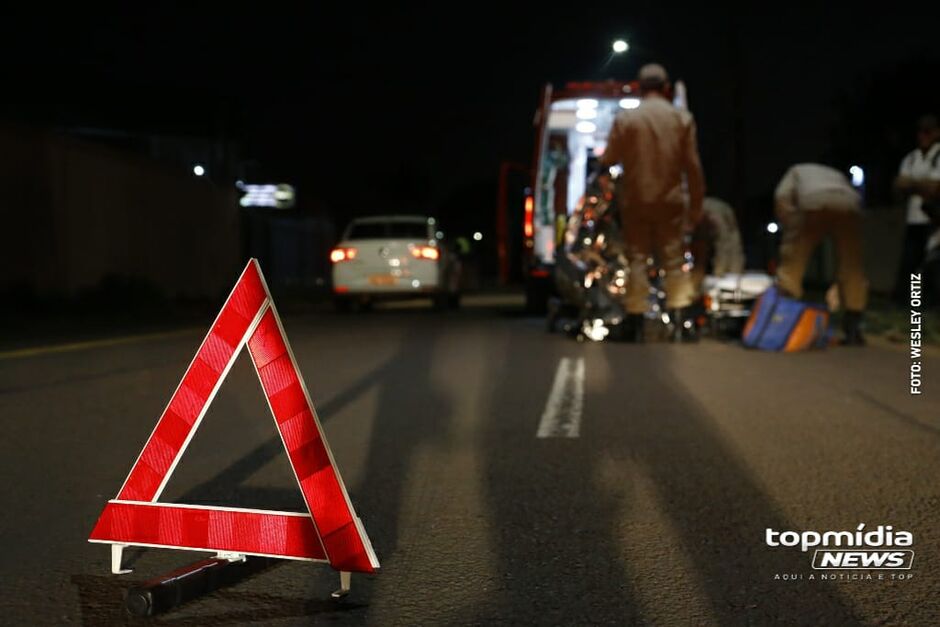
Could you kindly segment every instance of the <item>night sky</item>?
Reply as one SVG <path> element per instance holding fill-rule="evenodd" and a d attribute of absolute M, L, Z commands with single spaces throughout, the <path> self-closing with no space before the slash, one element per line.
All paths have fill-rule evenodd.
<path fill-rule="evenodd" d="M 265 3 L 250 11 L 231 5 L 127 4 L 115 12 L 63 12 L 55 4 L 27 15 L 6 14 L 2 24 L 4 91 L 2 118 L 39 125 L 83 125 L 225 135 L 243 140 L 246 156 L 258 160 L 264 177 L 295 182 L 307 197 L 345 212 L 389 207 L 491 216 L 499 161 L 530 161 L 533 112 L 542 83 L 609 77 L 631 79 L 642 63 L 656 59 L 688 84 L 691 107 L 698 120 L 701 147 L 710 192 L 742 202 L 755 212 L 786 167 L 795 161 L 833 159 L 839 165 L 860 162 L 874 171 L 876 189 L 913 141 L 913 120 L 922 112 L 940 109 L 940 19 L 911 3 L 884 3 L 883 14 L 857 5 L 784 3 L 734 11 L 703 2 L 684 10 L 671 3 L 579 3 L 576 10 L 546 13 L 545 4 L 413 4 L 407 9 L 372 9 L 361 3 L 334 3 L 340 10 Z M 615 36 L 631 42 L 631 53 L 601 70 Z"/>

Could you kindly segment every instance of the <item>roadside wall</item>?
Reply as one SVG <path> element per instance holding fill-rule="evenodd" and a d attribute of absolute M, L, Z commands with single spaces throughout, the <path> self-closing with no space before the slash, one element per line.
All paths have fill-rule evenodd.
<path fill-rule="evenodd" d="M 99 284 L 107 277 L 119 277 L 148 282 L 169 298 L 216 298 L 229 290 L 243 262 L 239 207 L 234 190 L 222 190 L 211 182 L 166 168 L 138 155 L 43 132 L 0 127 L 0 213 L 3 225 L 0 236 L 0 293 L 17 287 L 41 297 L 70 297 Z"/>

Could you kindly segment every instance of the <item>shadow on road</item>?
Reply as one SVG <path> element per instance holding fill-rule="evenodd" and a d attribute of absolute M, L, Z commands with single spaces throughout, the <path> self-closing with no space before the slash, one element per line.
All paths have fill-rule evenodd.
<path fill-rule="evenodd" d="M 183 616 L 173 612 L 148 619 L 137 618 L 128 614 L 124 606 L 124 600 L 129 582 L 112 576 L 90 575 L 73 575 L 70 582 L 78 588 L 82 624 L 86 626 L 139 625 L 164 625 L 181 627 L 210 625 L 240 625 L 248 623 L 262 623 L 279 619 L 318 616 L 335 619 L 341 616 L 355 620 L 356 615 L 361 617 L 365 605 L 347 602 L 338 603 L 328 599 L 298 598 L 249 592 L 239 588 L 221 590 L 210 595 L 220 607 L 233 608 L 214 612 L 201 606 L 198 612 Z"/>
<path fill-rule="evenodd" d="M 679 554 L 685 573 L 654 573 L 659 577 L 693 576 L 696 580 L 679 587 L 699 591 L 716 624 L 774 624 L 784 616 L 802 616 L 809 624 L 852 625 L 861 621 L 833 584 L 807 581 L 802 586 L 773 580 L 774 573 L 812 573 L 807 554 L 764 546 L 764 529 L 798 530 L 763 491 L 733 448 L 727 445 L 708 414 L 676 379 L 671 363 L 675 352 L 668 346 L 605 345 L 600 347 L 610 365 L 609 382 L 603 393 L 587 395 L 580 439 L 535 439 L 541 405 L 536 410 L 528 396 L 546 399 L 552 367 L 539 366 L 541 385 L 517 376 L 539 364 L 556 364 L 560 355 L 587 354 L 591 347 L 549 342 L 546 350 L 513 336 L 491 359 L 496 392 L 481 444 L 487 455 L 487 498 L 498 551 L 499 587 L 490 594 L 494 602 L 475 611 L 478 622 L 519 622 L 545 624 L 647 623 L 668 616 L 685 623 L 700 620 L 683 614 L 682 600 L 647 588 L 650 576 L 624 559 L 626 544 L 652 555 Z M 622 473 L 641 472 L 643 481 L 651 483 L 659 514 L 668 520 L 662 534 L 623 538 L 631 509 L 629 484 L 620 491 L 603 481 L 612 462 Z M 636 512 L 646 521 L 648 512 Z"/>
<path fill-rule="evenodd" d="M 859 624 L 860 619 L 831 583 L 811 581 L 796 584 L 773 580 L 775 574 L 811 573 L 811 555 L 782 547 L 774 549 L 765 545 L 764 529 L 801 531 L 800 526 L 792 524 L 756 481 L 748 467 L 722 437 L 709 413 L 688 393 L 677 378 L 671 360 L 681 359 L 681 351 L 668 347 L 611 345 L 606 352 L 616 384 L 616 392 L 594 402 L 623 405 L 622 416 L 616 426 L 620 449 L 611 453 L 638 462 L 654 485 L 659 509 L 668 519 L 681 544 L 681 552 L 697 576 L 699 588 L 704 591 L 718 624 L 771 624 L 788 615 L 816 624 L 843 625 Z M 585 435 L 590 439 L 590 422 Z"/>
<path fill-rule="evenodd" d="M 406 510 L 413 507 L 412 499 L 423 495 L 422 485 L 434 484 L 435 477 L 417 474 L 414 467 L 417 454 L 430 443 L 441 441 L 447 437 L 452 417 L 451 404 L 431 380 L 434 353 L 442 329 L 440 325 L 426 325 L 416 318 L 403 337 L 400 350 L 391 360 L 395 367 L 384 371 L 378 385 L 377 413 L 373 420 L 366 465 L 360 485 L 356 487 L 357 508 L 382 564 L 382 578 L 407 577 L 409 554 L 403 545 L 404 536 L 422 538 L 421 529 L 401 529 L 400 522 Z M 383 624 L 389 620 L 387 616 L 372 616 L 371 606 L 365 621 L 372 617 L 374 624 Z M 422 519 L 430 524 L 429 516 L 425 515 Z M 420 565 L 420 569 L 435 565 Z"/>
<path fill-rule="evenodd" d="M 940 435 L 940 428 L 927 423 L 910 414 L 899 411 L 895 408 L 863 391 L 857 390 L 856 395 L 885 414 L 894 418 L 906 425 L 914 428 L 927 434 L 935 437 Z"/>
<path fill-rule="evenodd" d="M 258 487 L 244 485 L 254 474 L 276 457 L 285 454 L 280 437 L 276 434 L 214 476 L 188 490 L 179 498 L 180 502 L 195 504 L 223 504 L 236 507 L 241 503 L 250 503 L 253 508 L 271 508 L 282 509 L 281 504 L 296 493 L 295 489 Z M 266 616 L 273 618 L 311 615 L 325 613 L 347 612 L 363 607 L 346 601 L 339 607 L 332 601 L 312 601 L 253 595 L 244 596 L 234 591 L 218 591 L 205 598 L 217 598 L 221 595 L 230 595 L 235 605 L 251 605 L 263 601 L 279 607 L 272 614 L 258 610 L 174 621 L 169 618 L 161 618 L 156 624 L 190 625 L 215 624 L 238 624 Z M 128 587 L 136 582 L 111 576 L 74 575 L 71 582 L 78 587 L 85 624 L 115 624 L 116 620 L 132 620 L 124 612 L 123 599 Z M 317 407 L 321 422 L 325 422 L 374 386 L 380 385 L 399 368 L 401 355 L 396 356 L 363 375 L 354 383 L 326 402 Z M 124 566 L 132 569 L 149 549 L 138 547 L 130 547 L 125 550 Z M 267 570 L 273 570 L 284 564 L 280 561 Z"/>
<path fill-rule="evenodd" d="M 285 454 L 283 444 L 279 435 L 274 435 L 216 475 L 186 491 L 180 498 L 180 502 L 199 504 L 225 504 L 229 505 L 250 504 L 254 508 L 272 508 L 283 509 L 284 494 L 289 489 L 256 488 L 243 485 L 251 476 L 275 458 Z M 352 384 L 325 403 L 318 404 L 314 401 L 321 424 L 327 423 L 330 419 L 373 387 L 380 384 L 396 366 L 395 358 L 386 361 L 363 375 Z M 292 486 L 289 490 L 293 495 L 296 491 Z"/>
<path fill-rule="evenodd" d="M 489 357 L 493 393 L 479 443 L 485 459 L 484 490 L 497 558 L 496 589 L 488 591 L 490 602 L 483 607 L 467 608 L 476 624 L 544 624 L 548 625 L 633 624 L 642 621 L 623 569 L 615 530 L 622 506 L 616 497 L 597 483 L 597 444 L 581 439 L 535 439 L 536 428 L 560 353 L 576 353 L 580 347 L 573 343 L 549 341 L 538 344 L 520 336 L 533 332 L 516 330 Z M 616 447 L 620 441 L 601 443 L 600 447 Z"/>

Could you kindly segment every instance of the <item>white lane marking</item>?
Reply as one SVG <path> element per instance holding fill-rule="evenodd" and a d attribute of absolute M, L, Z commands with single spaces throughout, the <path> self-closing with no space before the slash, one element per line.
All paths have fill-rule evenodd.
<path fill-rule="evenodd" d="M 574 438 L 579 437 L 581 419 L 583 407 L 585 366 L 583 357 L 572 359 L 564 356 L 559 362 L 553 385 L 540 421 L 536 437 L 540 438 L 561 437 Z"/>

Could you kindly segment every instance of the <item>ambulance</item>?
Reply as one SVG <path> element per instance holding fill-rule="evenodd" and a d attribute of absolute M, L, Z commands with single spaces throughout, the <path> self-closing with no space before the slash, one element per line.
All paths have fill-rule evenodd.
<path fill-rule="evenodd" d="M 585 191 L 589 174 L 593 171 L 594 163 L 603 153 L 611 126 L 618 112 L 640 106 L 638 83 L 608 80 L 599 82 L 572 82 L 557 90 L 550 83 L 544 86 L 534 119 L 535 139 L 531 185 L 524 200 L 523 233 L 523 270 L 525 279 L 527 308 L 533 312 L 543 312 L 553 289 L 553 274 L 556 248 L 568 216 L 572 213 Z M 685 86 L 678 81 L 671 96 L 676 107 L 687 108 Z"/>

